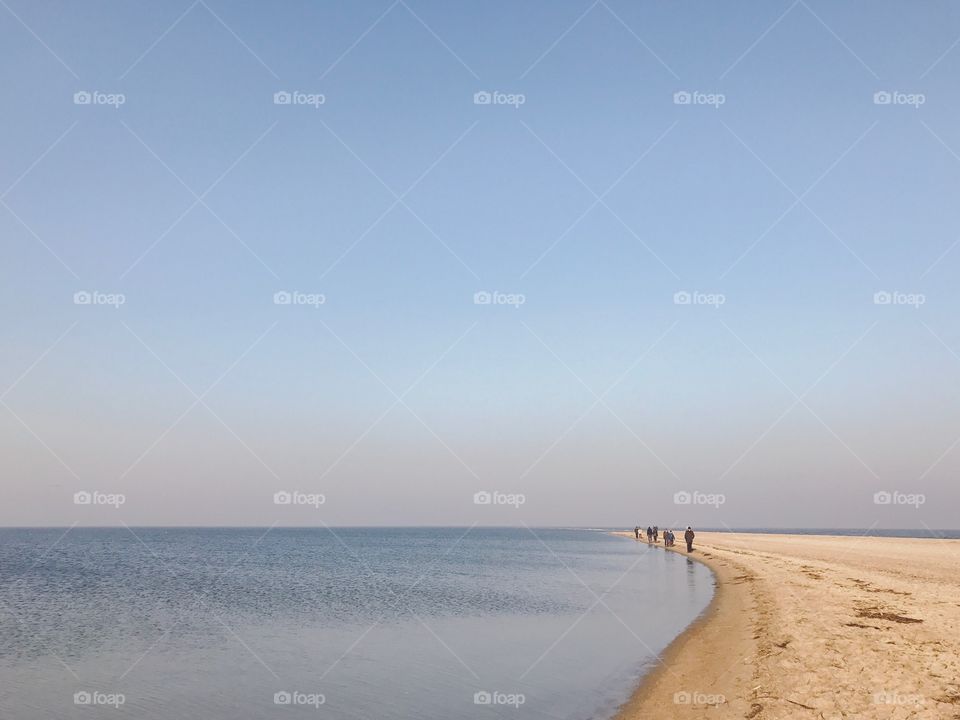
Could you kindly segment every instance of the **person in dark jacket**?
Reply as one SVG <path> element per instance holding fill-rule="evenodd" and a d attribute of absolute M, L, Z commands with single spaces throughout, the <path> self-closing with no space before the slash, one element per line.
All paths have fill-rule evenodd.
<path fill-rule="evenodd" d="M 693 542 L 695 535 L 694 531 L 689 525 L 685 532 L 684 536 L 687 546 L 687 552 L 692 552 L 693 548 Z"/>
<path fill-rule="evenodd" d="M 635 539 L 639 540 L 639 526 L 635 526 Z"/>

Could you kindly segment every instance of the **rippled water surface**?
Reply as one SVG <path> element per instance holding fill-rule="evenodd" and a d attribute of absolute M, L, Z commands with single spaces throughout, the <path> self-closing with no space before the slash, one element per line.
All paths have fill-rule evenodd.
<path fill-rule="evenodd" d="M 705 608 L 713 592 L 712 576 L 704 567 L 678 555 L 599 532 L 534 529 L 136 529 L 0 530 L 0 718 L 57 718 L 321 718 L 600 718 L 610 716 L 660 650 Z"/>

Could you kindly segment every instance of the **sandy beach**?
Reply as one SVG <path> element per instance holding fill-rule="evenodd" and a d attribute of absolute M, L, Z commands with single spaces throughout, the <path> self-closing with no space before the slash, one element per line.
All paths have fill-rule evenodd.
<path fill-rule="evenodd" d="M 648 718 L 855 718 L 960 718 L 960 540 L 715 533 L 698 532 L 693 557 L 707 564 L 717 576 L 717 592 L 708 610 L 662 655 L 662 661 L 621 709 L 617 720 Z M 675 551 L 686 552 L 680 537 Z M 616 533 L 635 541 L 632 533 Z"/>

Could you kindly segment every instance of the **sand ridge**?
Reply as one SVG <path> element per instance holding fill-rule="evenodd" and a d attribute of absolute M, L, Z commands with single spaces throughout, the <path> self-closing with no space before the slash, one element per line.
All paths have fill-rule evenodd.
<path fill-rule="evenodd" d="M 620 720 L 645 717 L 680 718 L 701 717 L 767 719 L 794 718 L 960 718 L 960 541 L 863 537 L 698 533 L 693 557 L 709 565 L 717 577 L 718 591 L 709 609 L 663 654 L 662 662 L 619 713 Z"/>

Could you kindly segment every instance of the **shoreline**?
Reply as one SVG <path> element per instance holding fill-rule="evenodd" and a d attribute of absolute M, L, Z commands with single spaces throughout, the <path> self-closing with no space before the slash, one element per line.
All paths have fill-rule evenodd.
<path fill-rule="evenodd" d="M 751 720 L 798 718 L 960 718 L 960 541 L 956 540 L 699 532 L 690 557 L 711 569 L 716 589 L 710 604 L 659 656 L 659 664 L 640 679 L 637 688 L 614 716 L 616 720 L 647 718 L 747 718 Z M 632 531 L 610 533 L 637 542 Z M 662 549 L 687 555 L 683 544 Z"/>
<path fill-rule="evenodd" d="M 755 646 L 747 617 L 750 600 L 737 578 L 742 569 L 700 548 L 695 540 L 694 552 L 687 554 L 682 538 L 677 546 L 668 549 L 660 543 L 652 544 L 667 552 L 674 552 L 697 561 L 709 568 L 714 579 L 714 593 L 709 604 L 667 647 L 660 655 L 658 664 L 642 677 L 631 696 L 617 711 L 613 720 L 631 720 L 650 717 L 665 718 L 690 718 L 703 717 L 705 711 L 714 710 L 725 704 L 732 705 L 737 686 L 746 680 L 743 667 L 738 667 L 737 661 L 718 673 L 711 672 L 734 647 L 741 658 L 751 653 Z M 637 540 L 631 532 L 610 533 L 640 543 L 647 543 L 644 538 Z M 752 708 L 745 707 L 746 712 L 730 713 L 730 717 L 751 717 Z M 690 703 L 676 702 L 689 697 Z M 725 702 L 713 704 L 722 697 Z"/>

